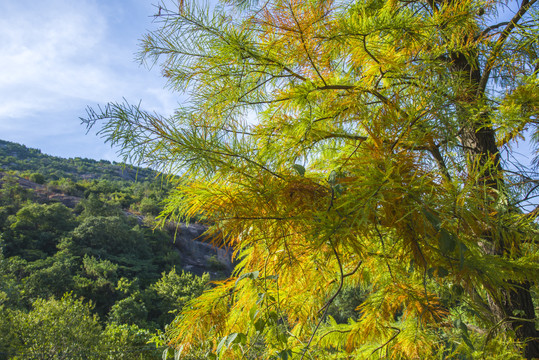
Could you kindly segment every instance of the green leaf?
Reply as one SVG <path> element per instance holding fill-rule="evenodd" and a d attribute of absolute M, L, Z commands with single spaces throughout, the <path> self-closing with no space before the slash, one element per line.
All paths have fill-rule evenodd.
<path fill-rule="evenodd" d="M 460 319 L 456 319 L 454 323 L 454 326 L 462 331 L 467 332 L 467 327 L 464 322 L 463 323 Z"/>
<path fill-rule="evenodd" d="M 231 345 L 236 344 L 245 344 L 247 340 L 247 336 L 245 334 L 241 333 L 233 333 L 222 338 L 219 343 L 216 350 L 218 354 L 225 349 L 230 347 Z"/>
<path fill-rule="evenodd" d="M 255 329 L 259 332 L 263 332 L 264 328 L 265 328 L 266 322 L 262 319 L 258 319 L 254 324 Z"/>
<path fill-rule="evenodd" d="M 286 350 L 281 350 L 278 354 L 277 352 L 277 357 L 281 359 L 286 360 L 290 358 L 292 358 L 292 351 L 289 349 L 284 349 Z"/>
<path fill-rule="evenodd" d="M 429 211 L 423 208 L 422 211 L 425 216 L 427 219 L 437 231 L 439 231 L 441 226 L 441 220 L 435 215 Z"/>
<path fill-rule="evenodd" d="M 226 341 L 225 343 L 226 347 L 229 347 L 234 344 L 245 344 L 247 340 L 247 336 L 245 334 L 241 333 L 233 333 L 228 336 Z"/>
<path fill-rule="evenodd" d="M 335 327 L 338 325 L 336 321 L 331 315 L 327 315 L 327 319 L 328 323 L 332 326 L 336 326 Z"/>
<path fill-rule="evenodd" d="M 334 170 L 332 170 L 327 180 L 330 185 L 334 185 L 336 184 L 337 176 L 337 172 Z"/>
<path fill-rule="evenodd" d="M 292 167 L 300 176 L 304 176 L 306 170 L 302 165 L 298 164 L 294 164 Z"/>
<path fill-rule="evenodd" d="M 219 343 L 216 350 L 217 354 L 220 354 L 223 348 L 224 345 L 225 347 L 225 343 L 227 340 L 227 336 L 226 336 L 222 338 Z"/>
<path fill-rule="evenodd" d="M 278 317 L 279 318 L 277 313 L 273 311 L 270 311 L 267 316 L 268 316 L 268 320 L 269 320 L 275 323 L 278 321 Z"/>
<path fill-rule="evenodd" d="M 233 333 L 229 335 L 228 335 L 225 342 L 225 346 L 228 347 L 232 344 L 235 343 L 236 338 L 238 337 L 239 333 Z"/>
<path fill-rule="evenodd" d="M 462 339 L 471 350 L 475 350 L 475 349 L 472 342 L 471 341 L 468 335 L 463 333 L 462 335 Z"/>
<path fill-rule="evenodd" d="M 470 349 L 474 350 L 474 346 L 469 337 L 467 325 L 459 319 L 454 320 L 454 326 L 458 329 L 460 330 L 462 339 L 467 345 Z"/>
<path fill-rule="evenodd" d="M 427 274 L 429 278 L 433 278 L 434 276 L 435 275 L 441 278 L 448 276 L 449 272 L 446 268 L 439 266 L 430 268 L 427 270 Z"/>
<path fill-rule="evenodd" d="M 464 266 L 465 256 L 464 256 L 468 249 L 465 244 L 461 243 L 459 243 L 459 270 L 462 270 Z"/>
<path fill-rule="evenodd" d="M 442 278 L 447 276 L 449 273 L 449 271 L 443 267 L 439 266 L 437 268 L 437 275 Z"/>
<path fill-rule="evenodd" d="M 236 279 L 235 285 L 237 285 L 239 281 L 240 281 L 247 278 L 250 279 L 257 279 L 259 275 L 259 271 L 255 271 L 253 272 L 245 273 L 241 275 L 240 276 L 237 280 Z"/>
<path fill-rule="evenodd" d="M 249 315 L 251 320 L 254 320 L 258 314 L 259 311 L 257 307 L 252 307 L 250 310 Z"/>
<path fill-rule="evenodd" d="M 461 285 L 457 284 L 454 284 L 451 288 L 452 293 L 456 296 L 459 297 L 464 293 L 464 289 Z"/>
<path fill-rule="evenodd" d="M 181 355 L 183 351 L 184 345 L 182 345 L 177 349 L 175 349 L 174 356 L 174 360 L 179 360 L 181 357 Z"/>
<path fill-rule="evenodd" d="M 446 229 L 441 229 L 439 237 L 439 248 L 442 254 L 446 255 L 450 253 L 454 250 L 456 246 L 456 242 L 452 234 L 445 230 Z"/>

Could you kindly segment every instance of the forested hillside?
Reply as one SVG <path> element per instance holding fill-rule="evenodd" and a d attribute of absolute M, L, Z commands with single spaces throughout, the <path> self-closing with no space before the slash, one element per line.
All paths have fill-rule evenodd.
<path fill-rule="evenodd" d="M 39 174 L 43 176 L 44 180 L 34 178 L 38 183 L 45 180 L 50 181 L 59 180 L 63 178 L 67 178 L 73 181 L 78 181 L 84 179 L 101 179 L 114 181 L 123 180 L 136 180 L 143 181 L 150 180 L 156 176 L 156 172 L 149 169 L 138 167 L 135 168 L 123 166 L 122 164 L 105 160 L 95 161 L 97 160 L 76 157 L 68 159 L 42 154 L 39 149 L 27 148 L 26 146 L 6 141 L 0 140 L 0 168 L 18 171 L 24 176 L 28 177 L 34 174 Z"/>
<path fill-rule="evenodd" d="M 66 159 L 44 155 L 38 150 L 0 140 L 0 359 L 144 359 L 161 358 L 163 350 L 148 342 L 174 318 L 174 314 L 190 299 L 201 294 L 209 279 L 208 273 L 201 277 L 182 271 L 182 255 L 172 242 L 175 232 L 155 229 L 155 217 L 160 212 L 162 199 L 171 190 L 171 182 L 162 181 L 153 170 L 125 167 L 120 164 L 76 158 Z M 224 268 L 217 260 L 213 259 L 207 266 L 217 277 Z"/>

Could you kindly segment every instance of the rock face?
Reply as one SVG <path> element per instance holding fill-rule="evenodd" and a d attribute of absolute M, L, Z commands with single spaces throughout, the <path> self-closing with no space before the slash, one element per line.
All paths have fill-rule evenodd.
<path fill-rule="evenodd" d="M 55 201 L 60 202 L 66 206 L 73 209 L 82 199 L 82 198 L 75 196 L 66 195 L 61 193 L 54 193 L 47 196 L 50 201 Z"/>
<path fill-rule="evenodd" d="M 70 208 L 74 208 L 82 199 L 82 198 L 65 194 L 58 190 L 53 188 L 49 188 L 48 186 L 36 183 L 29 180 L 16 175 L 10 175 L 7 177 L 11 178 L 11 181 L 15 181 L 20 186 L 25 189 L 32 190 L 33 192 L 34 198 L 38 201 L 46 203 L 51 202 L 59 202 Z M 0 172 L 0 188 L 2 188 L 6 177 L 6 173 Z"/>
<path fill-rule="evenodd" d="M 211 238 L 208 239 L 204 233 L 208 230 L 206 226 L 200 224 L 194 223 L 187 225 L 183 223 L 171 224 L 167 226 L 175 231 L 174 244 L 181 254 L 183 266 L 184 270 L 200 275 L 205 272 L 209 272 L 213 276 L 218 276 L 220 272 L 228 275 L 233 271 L 232 255 L 233 249 L 226 246 L 218 246 L 211 243 Z"/>
<path fill-rule="evenodd" d="M 212 239 L 204 235 L 207 230 L 206 226 L 196 223 L 192 223 L 188 225 L 184 223 L 174 223 L 170 222 L 166 226 L 170 233 L 174 234 L 170 239 L 180 255 L 183 266 L 183 270 L 194 273 L 198 275 L 208 272 L 213 278 L 217 278 L 230 275 L 233 269 L 232 255 L 233 249 L 223 245 L 220 246 L 212 244 Z M 11 181 L 15 181 L 22 187 L 26 189 L 32 190 L 35 198 L 44 203 L 55 202 L 60 202 L 70 208 L 74 208 L 82 199 L 82 198 L 65 194 L 56 189 L 41 185 L 31 181 L 15 175 L 9 175 Z M 142 225 L 144 222 L 144 216 L 124 210 L 125 215 L 137 218 L 138 223 Z M 0 189 L 6 180 L 6 174 L 0 171 Z"/>

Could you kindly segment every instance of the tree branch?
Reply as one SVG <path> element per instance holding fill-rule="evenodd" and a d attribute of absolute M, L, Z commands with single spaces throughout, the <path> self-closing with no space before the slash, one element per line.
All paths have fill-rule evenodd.
<path fill-rule="evenodd" d="M 537 0 L 523 0 L 521 5 L 518 11 L 507 25 L 500 35 L 498 39 L 490 56 L 487 61 L 481 78 L 477 90 L 476 97 L 478 97 L 483 94 L 484 94 L 489 77 L 492 70 L 498 58 L 499 53 L 502 47 L 514 28 L 520 20 Z"/>

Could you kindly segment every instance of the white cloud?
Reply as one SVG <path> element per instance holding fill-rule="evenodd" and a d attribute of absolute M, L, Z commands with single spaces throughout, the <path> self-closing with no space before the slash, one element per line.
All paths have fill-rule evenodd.
<path fill-rule="evenodd" d="M 156 73 L 150 74 L 133 62 L 136 39 L 123 39 L 122 35 L 131 35 L 124 29 L 116 26 L 124 26 L 118 18 L 125 17 L 122 21 L 126 22 L 129 13 L 105 4 L 90 1 L 49 0 L 40 2 L 32 1 L 2 2 L 0 10 L 5 15 L 0 27 L 0 51 L 3 55 L 0 59 L 0 95 L 3 99 L 0 108 L 0 118 L 18 118 L 28 116 L 38 111 L 70 106 L 70 100 L 77 99 L 100 103 L 118 99 L 122 97 L 142 99 L 150 81 L 150 86 L 155 88 L 158 82 Z M 124 7 L 135 6 L 126 1 Z"/>
<path fill-rule="evenodd" d="M 124 98 L 136 104 L 141 100 L 146 109 L 165 114 L 171 113 L 177 104 L 177 95 L 163 89 L 165 82 L 161 77 L 157 68 L 150 72 L 133 61 L 138 41 L 151 25 L 152 0 L 124 0 L 120 1 L 102 0 L 14 0 L 0 2 L 0 13 L 4 14 L 0 26 L 0 122 L 0 138 L 25 143 L 38 148 L 49 149 L 55 155 L 101 157 L 111 158 L 110 146 L 102 144 L 102 140 L 94 136 L 86 136 L 78 118 L 85 115 L 86 106 L 102 105 L 110 101 L 122 102 Z"/>
<path fill-rule="evenodd" d="M 72 97 L 81 96 L 84 89 L 92 88 L 102 72 L 99 68 L 103 65 L 102 60 L 92 64 L 89 56 L 97 50 L 98 44 L 102 42 L 107 30 L 106 19 L 94 4 L 79 1 L 73 2 L 58 0 L 38 2 L 32 1 L 4 2 L 0 7 L 0 11 L 6 15 L 0 26 L 0 50 L 3 55 L 0 59 L 0 92 L 4 105 L 0 107 L 0 117 L 22 117 L 37 111 L 60 106 L 65 96 Z"/>

